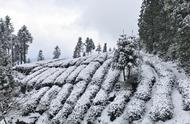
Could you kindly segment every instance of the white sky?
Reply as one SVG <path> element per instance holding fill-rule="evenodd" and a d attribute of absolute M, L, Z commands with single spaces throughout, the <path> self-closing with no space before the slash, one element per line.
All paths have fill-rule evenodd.
<path fill-rule="evenodd" d="M 62 53 L 62 57 L 72 57 L 73 50 L 80 35 L 83 39 L 84 42 L 87 36 L 93 39 L 97 46 L 99 42 L 102 46 L 106 42 L 108 43 L 108 47 L 114 47 L 115 44 L 119 35 L 124 28 L 126 34 L 130 35 L 133 29 L 135 35 L 138 31 L 138 27 L 137 25 L 140 8 L 142 0 L 0 0 L 0 16 L 2 19 L 6 15 L 10 16 L 16 32 L 22 25 L 26 25 L 31 33 L 34 39 L 33 43 L 30 46 L 28 57 L 32 59 L 36 59 L 39 49 L 42 49 L 46 58 L 52 58 L 52 54 L 55 46 L 58 45 L 60 46 Z"/>

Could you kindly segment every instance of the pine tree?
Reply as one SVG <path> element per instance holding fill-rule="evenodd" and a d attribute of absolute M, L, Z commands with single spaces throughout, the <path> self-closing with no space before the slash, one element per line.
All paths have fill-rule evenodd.
<path fill-rule="evenodd" d="M 128 71 L 128 75 L 127 77 L 129 80 L 131 72 L 131 68 L 134 66 L 136 66 L 137 62 L 136 63 L 137 58 L 137 54 L 135 50 L 137 46 L 136 43 L 135 39 L 128 38 L 127 39 L 125 34 L 122 34 L 117 43 L 117 47 L 119 47 L 115 50 L 114 54 L 112 67 L 117 69 L 122 70 L 124 79 L 125 82 L 126 80 L 126 76 L 125 72 L 126 68 Z"/>
<path fill-rule="evenodd" d="M 61 51 L 59 47 L 57 46 L 56 46 L 53 53 L 54 57 L 53 55 L 53 59 L 58 59 L 60 57 L 61 53 Z"/>
<path fill-rule="evenodd" d="M 41 50 L 39 50 L 39 52 L 37 60 L 38 61 L 44 60 L 44 58 L 43 51 Z"/>
<path fill-rule="evenodd" d="M 82 38 L 80 36 L 78 39 L 77 46 L 76 44 L 75 49 L 73 54 L 73 58 L 76 58 L 81 57 L 81 53 L 83 50 L 83 45 Z"/>
<path fill-rule="evenodd" d="M 31 35 L 31 34 L 28 30 L 26 26 L 24 26 L 26 25 L 22 26 L 20 30 L 19 30 L 17 35 L 18 39 L 18 40 L 20 43 L 20 61 L 22 65 L 22 62 L 26 63 L 26 55 L 28 50 L 29 44 L 30 42 L 31 44 L 33 39 Z"/>
<path fill-rule="evenodd" d="M 104 44 L 103 52 L 107 52 L 107 43 Z"/>
<path fill-rule="evenodd" d="M 98 53 L 98 55 L 101 51 L 101 45 L 99 43 L 96 49 L 96 50 Z"/>
<path fill-rule="evenodd" d="M 190 25 L 189 27 L 190 21 L 190 10 L 189 5 L 190 7 L 190 2 L 185 0 L 180 0 L 182 1 L 177 1 L 176 5 L 177 4 L 178 5 L 174 11 L 173 14 L 175 15 L 176 19 L 176 25 L 178 29 L 176 33 L 176 38 L 178 42 L 177 43 L 178 48 L 177 49 L 177 57 L 179 58 L 180 64 L 184 67 L 187 72 L 190 72 L 189 70 L 190 68 Z"/>
<path fill-rule="evenodd" d="M 20 46 L 20 41 L 19 43 L 18 39 L 16 35 L 13 35 L 12 42 L 12 51 L 11 49 L 12 53 L 12 65 L 19 64 L 20 58 L 19 59 L 20 55 L 20 48 L 19 50 Z"/>
<path fill-rule="evenodd" d="M 161 23 L 162 23 L 161 13 L 160 13 L 162 9 L 162 4 L 160 4 L 160 0 L 144 0 L 142 4 L 140 17 L 138 25 L 139 25 L 139 35 L 141 40 L 144 44 L 146 46 L 146 50 L 150 53 L 157 53 L 157 50 L 159 43 L 160 34 L 159 34 L 162 29 Z"/>
<path fill-rule="evenodd" d="M 90 52 L 95 49 L 95 45 L 92 39 L 89 40 L 90 44 Z"/>
<path fill-rule="evenodd" d="M 92 52 L 93 49 L 94 51 L 95 47 L 93 40 L 87 37 L 85 44 L 86 46 L 86 53 L 89 54 Z"/>

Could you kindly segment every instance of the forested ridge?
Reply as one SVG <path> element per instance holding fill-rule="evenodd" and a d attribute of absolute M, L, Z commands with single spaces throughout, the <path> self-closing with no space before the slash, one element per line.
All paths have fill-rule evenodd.
<path fill-rule="evenodd" d="M 145 46 L 146 50 L 150 53 L 158 54 L 161 57 L 167 60 L 173 60 L 178 61 L 181 66 L 188 72 L 189 72 L 190 66 L 190 1 L 188 0 L 143 0 L 143 2 L 141 8 L 140 16 L 138 24 L 139 28 L 139 32 L 140 40 L 143 46 Z"/>

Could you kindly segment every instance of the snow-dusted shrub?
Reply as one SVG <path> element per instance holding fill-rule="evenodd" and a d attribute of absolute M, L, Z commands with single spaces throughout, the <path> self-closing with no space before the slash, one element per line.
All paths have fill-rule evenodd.
<path fill-rule="evenodd" d="M 87 66 L 85 65 L 81 65 L 79 66 L 70 74 L 66 80 L 66 83 L 74 83 L 76 78 L 81 71 L 82 70 Z"/>
<path fill-rule="evenodd" d="M 150 112 L 150 116 L 153 120 L 157 121 L 160 120 L 164 121 L 169 119 L 172 118 L 173 114 L 173 105 L 171 95 L 173 84 L 175 77 L 172 73 L 165 71 L 164 77 L 162 76 L 161 75 L 160 80 L 157 80 L 157 81 L 154 88 L 156 88 L 153 90 L 155 90 L 153 94 L 152 101 L 152 106 Z"/>
<path fill-rule="evenodd" d="M 100 89 L 100 86 L 98 85 L 88 85 L 88 86 L 85 91 L 83 95 L 81 97 L 78 102 L 80 102 L 80 100 L 83 101 L 82 99 L 86 99 L 87 98 L 91 99 L 94 98 L 97 93 Z"/>
<path fill-rule="evenodd" d="M 155 121 L 156 121 L 160 120 L 165 121 L 172 118 L 173 114 L 173 106 L 171 98 L 172 97 L 167 94 L 154 94 L 153 98 L 152 99 L 153 102 L 152 105 L 151 109 L 149 114 L 151 118 Z"/>
<path fill-rule="evenodd" d="M 76 69 L 76 66 L 72 66 L 70 67 L 69 67 L 58 77 L 57 78 L 54 83 L 54 84 L 62 86 L 63 85 L 66 83 L 65 81 L 70 74 Z"/>
<path fill-rule="evenodd" d="M 96 121 L 97 117 L 101 116 L 101 114 L 103 110 L 105 107 L 106 106 L 99 105 L 95 105 L 97 106 L 94 105 L 92 106 L 91 106 L 86 115 L 84 119 L 84 120 L 87 124 L 89 124 L 87 123 L 92 124 Z"/>
<path fill-rule="evenodd" d="M 81 57 L 76 59 L 78 59 L 79 60 L 75 63 L 75 67 L 76 66 L 82 65 L 80 64 L 85 61 L 87 58 L 88 57 Z"/>
<path fill-rule="evenodd" d="M 81 71 L 76 79 L 76 83 L 77 82 L 81 80 L 83 80 L 89 82 L 91 79 L 96 70 L 100 67 L 100 63 L 98 62 L 91 62 L 90 64 L 86 66 L 86 68 Z"/>
<path fill-rule="evenodd" d="M 50 105 L 49 110 L 48 109 L 50 115 L 52 116 L 56 116 L 54 115 L 57 114 L 63 105 L 70 94 L 70 93 L 72 89 L 73 85 L 69 83 L 67 83 L 64 85 L 63 86 L 60 91 L 57 95 L 56 98 L 51 101 Z"/>
<path fill-rule="evenodd" d="M 35 67 L 35 68 L 31 70 L 29 74 L 31 74 L 44 68 L 43 66 L 39 66 Z"/>
<path fill-rule="evenodd" d="M 53 85 L 55 80 L 56 80 L 58 76 L 62 74 L 65 70 L 65 68 L 59 68 L 57 71 L 45 79 L 40 85 L 40 87 L 44 86 L 42 87 L 47 86 L 52 86 Z"/>
<path fill-rule="evenodd" d="M 16 65 L 13 69 L 19 72 L 21 72 L 27 74 L 33 69 L 39 65 L 35 63 L 29 63 L 31 64 L 26 63 L 28 64 Z"/>
<path fill-rule="evenodd" d="M 36 124 L 50 124 L 50 122 L 49 118 L 50 118 L 48 114 L 49 113 L 43 113 L 38 119 L 35 123 Z"/>
<path fill-rule="evenodd" d="M 98 87 L 97 85 L 91 85 L 91 86 L 87 88 L 85 92 L 80 98 L 77 102 L 75 107 L 74 107 L 73 111 L 69 117 L 67 123 L 74 123 L 72 124 L 78 123 L 83 119 L 85 114 L 89 108 L 91 104 L 92 100 L 92 99 L 97 92 L 99 88 Z"/>
<path fill-rule="evenodd" d="M 52 124 L 64 124 L 65 123 L 68 116 L 72 111 L 74 106 L 74 105 L 69 104 L 65 103 L 61 110 L 57 113 L 59 114 L 56 114 L 56 115 L 51 121 Z"/>
<path fill-rule="evenodd" d="M 87 83 L 85 81 L 81 81 L 77 83 L 74 87 L 70 95 L 66 101 L 62 108 L 54 118 L 53 117 L 52 123 L 62 123 L 62 121 L 66 121 L 65 120 L 68 116 L 68 115 L 72 113 L 72 109 L 73 110 L 78 99 L 82 94 L 84 91 L 86 87 Z M 62 120 L 59 119 L 61 118 Z"/>
<path fill-rule="evenodd" d="M 97 94 L 94 100 L 93 99 L 93 104 L 96 105 L 103 105 L 107 104 L 108 99 L 109 95 L 108 94 L 105 90 L 101 89 Z"/>
<path fill-rule="evenodd" d="M 129 102 L 126 109 L 127 113 L 127 114 L 129 121 L 132 121 L 140 119 L 143 115 L 145 111 L 145 101 L 137 98 L 133 97 Z"/>
<path fill-rule="evenodd" d="M 65 60 L 57 60 L 59 61 L 55 61 L 51 63 L 49 63 L 47 65 L 47 67 L 60 67 Z"/>
<path fill-rule="evenodd" d="M 43 75 L 39 78 L 38 79 L 35 84 L 35 88 L 38 89 L 40 88 L 42 82 L 55 73 L 60 69 L 57 68 L 50 68 L 49 70 L 48 68 L 49 72 L 47 72 L 47 73 Z"/>
<path fill-rule="evenodd" d="M 114 69 L 114 70 L 111 68 L 110 68 L 105 80 L 102 85 L 102 89 L 108 92 L 110 92 L 112 89 L 114 85 L 118 79 L 120 75 L 120 71 L 118 69 Z"/>
<path fill-rule="evenodd" d="M 103 53 L 101 54 L 92 61 L 96 62 L 96 61 L 102 64 L 106 59 L 107 57 L 107 53 Z"/>
<path fill-rule="evenodd" d="M 108 52 L 107 59 L 112 59 L 114 55 L 114 51 L 110 52 Z"/>
<path fill-rule="evenodd" d="M 70 114 L 66 122 L 66 124 L 79 124 L 84 117 L 84 115 L 87 111 L 89 107 L 89 104 L 85 104 L 87 105 L 76 106 L 72 113 Z"/>
<path fill-rule="evenodd" d="M 60 90 L 61 88 L 55 85 L 49 89 L 41 99 L 38 106 L 37 105 L 36 111 L 41 112 L 39 113 L 46 111 L 49 107 L 49 105 L 53 98 L 54 99 L 55 98 L 57 94 Z"/>
<path fill-rule="evenodd" d="M 81 63 L 82 64 L 83 64 L 87 65 L 93 61 L 98 55 L 93 55 L 89 57 L 87 59 Z"/>
<path fill-rule="evenodd" d="M 87 85 L 87 82 L 83 81 L 78 82 L 76 85 L 75 84 L 72 91 L 70 95 L 66 101 L 66 103 L 71 104 L 76 104 L 76 103 L 78 99 L 82 94 L 85 90 Z"/>
<path fill-rule="evenodd" d="M 110 120 L 112 121 L 116 119 L 115 118 L 119 117 L 123 112 L 127 101 L 129 99 L 131 92 L 129 91 L 120 91 L 117 95 L 113 102 L 110 103 L 108 107 L 108 115 L 110 116 Z"/>
<path fill-rule="evenodd" d="M 21 81 L 23 84 L 27 84 L 27 82 L 31 80 L 31 79 L 36 77 L 40 74 L 47 70 L 49 68 L 43 68 L 27 76 Z"/>
<path fill-rule="evenodd" d="M 27 87 L 29 88 L 33 88 L 36 83 L 36 82 L 40 82 L 39 83 L 44 79 L 50 75 L 51 75 L 50 72 L 52 73 L 55 72 L 55 68 L 49 68 L 47 69 L 38 75 L 33 78 L 29 81 L 27 83 Z"/>
<path fill-rule="evenodd" d="M 44 87 L 39 90 L 33 93 L 29 99 L 25 104 L 24 102 L 23 109 L 23 115 L 27 115 L 29 113 L 34 111 L 38 104 L 41 98 L 46 92 L 49 88 L 48 87 Z"/>
<path fill-rule="evenodd" d="M 183 109 L 186 110 L 190 110 L 190 80 L 188 79 L 181 79 L 179 80 L 178 81 L 178 87 L 179 91 L 182 95 L 183 101 Z"/>
<path fill-rule="evenodd" d="M 68 68 L 69 67 L 71 62 L 72 62 L 72 59 L 68 59 L 64 60 L 62 64 L 59 66 L 66 68 Z"/>
<path fill-rule="evenodd" d="M 101 84 L 108 70 L 110 65 L 111 65 L 111 61 L 113 60 L 110 59 L 108 60 L 106 60 L 98 69 L 93 76 L 91 81 L 90 84 L 102 85 Z"/>
<path fill-rule="evenodd" d="M 141 76 L 140 78 L 140 82 L 137 88 L 137 91 L 135 93 L 135 97 L 136 97 L 143 100 L 147 101 L 151 96 L 151 93 L 152 87 L 156 79 L 154 70 L 148 65 L 144 64 L 143 64 L 141 68 L 142 68 L 141 73 L 140 71 Z"/>

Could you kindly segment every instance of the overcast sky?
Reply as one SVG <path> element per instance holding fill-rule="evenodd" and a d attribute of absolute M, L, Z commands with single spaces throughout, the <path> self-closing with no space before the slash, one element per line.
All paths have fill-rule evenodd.
<path fill-rule="evenodd" d="M 123 28 L 127 35 L 130 35 L 134 30 L 134 34 L 138 34 L 138 28 L 137 23 L 141 4 L 142 0 L 0 0 L 0 17 L 4 17 L 5 15 L 9 15 L 12 19 L 12 20 L 16 33 L 22 25 L 26 25 L 31 33 L 34 39 L 33 43 L 30 46 L 28 57 L 32 59 L 36 59 L 39 49 L 42 49 L 46 58 L 52 58 L 53 49 L 57 45 L 59 45 L 62 51 L 62 57 L 71 57 L 75 46 L 79 36 L 83 38 L 84 42 L 87 36 L 93 39 L 96 45 L 99 43 L 102 45 L 106 42 L 108 43 L 108 47 L 113 47 L 116 43 L 118 37 L 122 32 Z"/>

